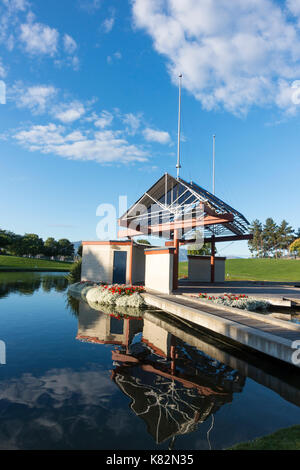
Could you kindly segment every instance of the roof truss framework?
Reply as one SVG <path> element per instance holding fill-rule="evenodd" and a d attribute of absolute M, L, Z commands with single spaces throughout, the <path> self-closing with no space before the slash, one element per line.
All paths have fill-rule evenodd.
<path fill-rule="evenodd" d="M 241 237 L 248 236 L 249 228 L 249 222 L 242 214 L 194 182 L 188 183 L 181 178 L 177 179 L 166 173 L 119 219 L 119 225 L 127 229 L 119 231 L 119 237 L 141 235 L 139 234 L 154 235 L 172 239 L 174 235 L 174 230 L 180 230 L 180 238 L 185 239 L 195 236 L 195 231 L 202 230 L 203 238 L 231 236 Z"/>

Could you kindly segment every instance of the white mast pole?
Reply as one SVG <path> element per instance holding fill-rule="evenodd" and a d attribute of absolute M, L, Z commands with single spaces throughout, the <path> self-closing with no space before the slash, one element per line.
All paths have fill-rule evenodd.
<path fill-rule="evenodd" d="M 215 195 L 215 137 L 217 136 L 213 135 L 213 195 Z"/>
<path fill-rule="evenodd" d="M 178 140 L 177 159 L 177 166 L 176 164 L 177 172 L 177 180 L 179 177 L 179 172 L 181 167 L 180 160 L 180 141 L 181 123 L 181 88 L 182 74 L 180 74 L 179 77 L 179 102 L 178 121 Z"/>

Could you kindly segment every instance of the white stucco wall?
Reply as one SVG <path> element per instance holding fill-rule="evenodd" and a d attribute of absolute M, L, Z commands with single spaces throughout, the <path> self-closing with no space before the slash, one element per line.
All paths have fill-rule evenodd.
<path fill-rule="evenodd" d="M 110 284 L 113 280 L 113 271 L 114 251 L 127 251 L 126 281 L 129 285 L 130 265 L 130 252 L 131 248 L 130 245 L 108 245 L 110 244 L 103 245 L 94 243 L 96 244 L 91 244 L 83 245 L 81 280 L 102 281 Z"/>
<path fill-rule="evenodd" d="M 211 270 L 210 257 L 192 257 L 192 256 L 188 258 L 188 279 L 192 281 L 207 282 L 211 282 Z M 215 257 L 215 282 L 225 282 L 225 258 L 221 258 Z"/>
<path fill-rule="evenodd" d="M 117 334 L 111 334 L 111 317 L 103 313 L 91 309 L 86 302 L 80 302 L 79 310 L 78 323 L 78 330 L 77 337 L 85 337 L 105 342 L 116 342 L 125 343 L 125 332 L 123 329 L 123 333 Z"/>
<path fill-rule="evenodd" d="M 146 254 L 145 285 L 146 289 L 150 289 L 159 292 L 169 294 L 172 292 L 173 282 L 173 255 L 171 252 L 167 253 Z"/>
<path fill-rule="evenodd" d="M 171 334 L 160 326 L 153 323 L 148 320 L 144 319 L 143 334 L 143 339 L 148 343 L 150 343 L 150 348 L 152 344 L 166 355 L 165 356 L 169 357 L 170 355 L 171 338 Z"/>

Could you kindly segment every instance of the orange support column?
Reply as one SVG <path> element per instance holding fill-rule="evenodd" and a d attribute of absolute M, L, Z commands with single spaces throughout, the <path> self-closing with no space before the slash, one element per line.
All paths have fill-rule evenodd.
<path fill-rule="evenodd" d="M 178 230 L 174 230 L 174 245 L 173 245 L 175 249 L 174 251 L 173 262 L 173 290 L 176 290 L 178 287 L 178 272 L 179 252 L 179 241 Z"/>
<path fill-rule="evenodd" d="M 133 256 L 133 240 L 131 240 L 130 252 L 129 261 L 129 284 L 132 285 L 132 272 Z"/>
<path fill-rule="evenodd" d="M 214 283 L 215 279 L 215 242 L 214 237 L 212 237 L 211 246 L 211 283 Z"/>

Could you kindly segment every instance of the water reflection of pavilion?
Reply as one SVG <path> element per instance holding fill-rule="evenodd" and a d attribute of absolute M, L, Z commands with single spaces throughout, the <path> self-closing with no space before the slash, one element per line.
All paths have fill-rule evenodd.
<path fill-rule="evenodd" d="M 127 348 L 132 341 L 135 334 L 142 330 L 142 320 L 137 317 L 132 319 L 120 318 L 120 319 L 103 312 L 91 309 L 88 304 L 84 302 L 80 302 L 79 306 L 78 325 L 78 333 L 76 338 L 79 340 L 93 343 L 118 345 Z"/>
<path fill-rule="evenodd" d="M 241 392 L 246 379 L 236 371 L 216 360 L 208 356 L 194 346 L 190 346 L 180 339 L 181 330 L 177 328 L 177 334 L 171 334 L 162 326 L 156 323 L 152 314 L 148 312 L 144 319 L 117 319 L 103 313 L 92 310 L 85 304 L 80 303 L 78 334 L 78 339 L 95 343 L 112 344 L 116 346 L 112 351 L 112 358 L 114 366 L 112 373 L 112 379 L 131 400 L 130 406 L 133 412 L 145 421 L 148 431 L 158 444 L 170 439 L 174 441 L 176 436 L 195 431 L 198 425 L 207 420 L 211 416 L 223 405 L 232 401 L 234 392 Z"/>

